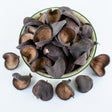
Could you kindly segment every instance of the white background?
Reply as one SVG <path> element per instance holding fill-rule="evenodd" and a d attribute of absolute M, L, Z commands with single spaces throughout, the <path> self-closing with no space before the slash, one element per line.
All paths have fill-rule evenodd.
<path fill-rule="evenodd" d="M 32 82 L 28 88 L 22 91 L 19 91 L 14 88 L 12 84 L 12 73 L 17 72 L 18 72 L 25 75 L 31 72 L 29 68 L 25 64 L 21 58 L 20 59 L 20 63 L 19 67 L 15 70 L 11 71 L 5 69 L 4 65 L 4 61 L 2 57 L 3 53 L 11 51 L 14 52 L 20 55 L 19 51 L 15 48 L 18 44 L 18 42 L 19 34 L 23 24 L 23 19 L 24 17 L 33 15 L 36 12 L 42 9 L 50 7 L 59 6 L 67 6 L 81 13 L 88 18 L 93 25 L 96 31 L 97 37 L 100 44 L 98 45 L 96 55 L 103 53 L 104 53 L 108 54 L 111 58 L 112 50 L 112 1 L 110 0 L 2 0 L 0 3 L 0 112 L 46 112 L 44 111 L 51 112 L 112 112 L 112 64 L 110 63 L 106 68 L 106 73 L 104 77 L 99 77 L 95 76 L 89 66 L 86 70 L 85 70 L 79 74 L 77 76 L 82 74 L 87 75 L 88 75 L 93 78 L 94 84 L 93 89 L 87 93 L 80 93 L 75 89 L 74 84 L 74 79 L 77 77 L 75 76 L 71 77 L 72 82 L 71 84 L 75 91 L 75 97 L 70 99 L 66 101 L 64 101 L 58 98 L 56 94 L 54 94 L 54 97 L 49 101 L 45 102 L 41 100 L 36 98 L 32 93 L 32 88 L 37 81 L 41 79 L 44 79 L 51 83 L 54 87 L 62 80 L 55 80 L 42 77 L 34 73 L 32 73 L 33 77 Z"/>

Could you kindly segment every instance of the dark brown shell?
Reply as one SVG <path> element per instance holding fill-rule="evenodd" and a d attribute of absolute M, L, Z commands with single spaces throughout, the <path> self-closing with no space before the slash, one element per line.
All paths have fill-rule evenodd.
<path fill-rule="evenodd" d="M 52 24 L 50 24 L 51 27 L 53 31 L 53 37 L 56 36 L 66 23 L 66 21 L 65 20 L 61 20 L 63 21 L 56 22 Z"/>
<path fill-rule="evenodd" d="M 83 26 L 85 23 L 84 22 L 80 20 L 80 26 L 79 27 Z"/>
<path fill-rule="evenodd" d="M 49 41 L 50 43 L 53 38 L 52 33 L 52 32 L 51 28 L 47 25 L 43 25 L 39 27 L 38 27 L 34 35 L 34 39 L 33 39 L 38 49 L 38 47 L 40 47 L 44 46 L 44 45 L 49 43 Z"/>
<path fill-rule="evenodd" d="M 35 45 L 32 39 L 30 39 L 20 44 L 15 48 L 20 49 L 23 47 L 27 45 L 31 45 L 35 46 Z"/>
<path fill-rule="evenodd" d="M 79 32 L 79 27 L 72 19 L 68 18 L 64 19 L 66 20 L 66 26 L 71 28 L 71 29 L 75 30 L 76 34 Z"/>
<path fill-rule="evenodd" d="M 36 19 L 33 18 L 31 17 L 25 17 L 23 21 L 23 23 L 24 25 Z"/>
<path fill-rule="evenodd" d="M 39 80 L 34 86 L 32 90 L 33 94 L 38 98 L 39 98 L 44 101 L 46 101 L 50 100 L 53 96 L 53 88 L 51 84 L 43 80 Z"/>
<path fill-rule="evenodd" d="M 37 27 L 43 24 L 43 23 L 35 19 L 32 19 L 28 21 L 25 21 L 24 27 L 27 28 L 25 27 L 32 26 Z"/>
<path fill-rule="evenodd" d="M 80 21 L 79 20 L 70 8 L 66 7 L 60 7 L 59 9 L 62 15 L 63 17 L 63 15 L 67 17 L 72 19 L 72 21 L 73 19 L 75 23 L 79 26 L 80 26 Z"/>
<path fill-rule="evenodd" d="M 21 44 L 26 41 L 31 39 L 32 41 L 34 36 L 34 35 L 30 33 L 24 33 L 20 36 L 19 43 L 20 44 Z"/>
<path fill-rule="evenodd" d="M 82 54 L 74 63 L 77 65 L 85 65 L 87 61 L 87 52 L 86 52 Z"/>
<path fill-rule="evenodd" d="M 56 90 L 55 90 L 57 95 L 59 95 L 57 96 L 64 100 L 68 100 L 69 98 L 74 96 L 74 92 L 73 89 L 67 84 L 71 81 L 69 80 L 64 80 L 56 86 Z"/>
<path fill-rule="evenodd" d="M 59 78 L 65 73 L 66 67 L 66 63 L 64 58 L 59 57 L 58 59 L 53 66 L 49 67 L 50 66 L 45 65 L 45 68 L 48 74 L 55 78 Z"/>
<path fill-rule="evenodd" d="M 92 26 L 90 24 L 86 23 L 80 27 L 80 35 L 83 37 L 87 38 L 91 38 L 93 31 Z"/>
<path fill-rule="evenodd" d="M 62 49 L 64 53 L 68 58 L 69 55 L 69 51 L 67 47 L 65 46 L 63 46 Z"/>
<path fill-rule="evenodd" d="M 43 54 L 50 58 L 51 60 L 55 61 L 60 57 L 64 57 L 64 53 L 62 51 L 59 47 L 53 45 L 53 44 L 49 44 L 45 46 L 43 50 Z"/>
<path fill-rule="evenodd" d="M 80 41 L 76 42 L 73 44 L 72 45 L 70 48 L 70 52 L 74 59 L 76 59 L 80 56 L 81 56 L 82 53 L 86 52 L 92 48 L 95 47 L 93 46 L 97 44 L 90 39 L 86 38 L 82 38 Z"/>
<path fill-rule="evenodd" d="M 52 40 L 52 44 L 58 47 L 63 47 L 63 46 L 59 41 L 57 37 L 56 37 Z"/>
<path fill-rule="evenodd" d="M 104 54 L 101 54 L 93 58 L 92 62 L 91 62 L 90 66 L 94 71 L 96 74 L 96 75 L 102 77 L 100 76 L 104 76 L 105 72 L 105 69 L 104 68 L 108 65 L 110 61 L 110 57 L 108 55 Z"/>
<path fill-rule="evenodd" d="M 76 77 L 75 82 L 76 80 L 77 88 L 80 92 L 85 93 L 89 91 L 93 86 L 93 81 L 89 76 L 83 75 L 79 75 L 81 76 Z"/>
<path fill-rule="evenodd" d="M 62 45 L 57 38 L 56 36 L 55 38 L 52 42 L 52 44 L 56 46 L 61 48 L 66 56 L 69 56 L 69 51 L 67 47 Z"/>
<path fill-rule="evenodd" d="M 13 76 L 13 84 L 16 89 L 21 90 L 22 90 L 28 87 L 31 81 L 31 77 L 32 77 L 30 73 L 28 77 L 28 75 L 23 76 L 18 73 L 15 73 L 11 76 Z"/>
<path fill-rule="evenodd" d="M 67 65 L 66 72 L 64 73 L 68 73 L 72 72 L 75 66 L 74 60 L 70 55 L 67 60 Z"/>
<path fill-rule="evenodd" d="M 77 42 L 81 40 L 81 37 L 78 33 L 77 35 L 73 41 L 73 43 Z"/>
<path fill-rule="evenodd" d="M 38 58 L 31 63 L 30 68 L 32 72 L 35 72 L 43 70 L 45 71 L 45 65 L 50 66 L 52 65 L 51 59 L 50 61 L 47 57 L 40 57 L 42 58 Z"/>
<path fill-rule="evenodd" d="M 5 67 L 9 70 L 13 70 L 17 68 L 18 66 L 20 61 L 19 60 L 19 55 L 18 57 L 15 53 L 9 52 L 7 54 L 6 52 L 3 56 L 3 57 L 5 60 Z"/>
<path fill-rule="evenodd" d="M 65 46 L 70 46 L 71 42 L 75 39 L 76 35 L 76 32 L 72 29 L 68 27 L 64 27 L 58 35 L 58 39 L 61 44 Z"/>
<path fill-rule="evenodd" d="M 42 13 L 40 13 L 40 17 L 37 19 L 44 24 L 45 24 L 46 16 L 46 12 Z"/>
<path fill-rule="evenodd" d="M 59 9 L 55 9 L 55 10 L 50 9 L 47 11 L 46 18 L 46 22 L 47 24 L 52 23 L 58 22 L 59 21 L 61 17 L 61 13 Z"/>
<path fill-rule="evenodd" d="M 30 45 L 27 45 L 23 46 L 20 50 L 20 52 L 22 56 L 26 57 L 28 62 L 31 63 L 39 56 L 39 54 L 35 47 L 36 46 Z"/>
<path fill-rule="evenodd" d="M 37 28 L 38 27 L 29 26 L 27 27 L 26 28 L 24 32 L 27 32 L 33 35 L 33 37 L 35 32 Z"/>

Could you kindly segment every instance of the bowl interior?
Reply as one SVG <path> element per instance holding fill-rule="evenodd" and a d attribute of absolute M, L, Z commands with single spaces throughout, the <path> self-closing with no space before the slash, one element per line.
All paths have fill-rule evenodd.
<path fill-rule="evenodd" d="M 91 50 L 90 54 L 87 60 L 87 63 L 84 65 L 80 67 L 74 71 L 70 73 L 66 74 L 65 74 L 60 78 L 58 79 L 66 78 L 70 77 L 79 73 L 87 67 L 91 62 L 94 56 L 96 51 L 97 46 L 98 45 L 94 46 Z M 88 19 L 78 12 L 74 10 L 73 11 L 75 14 L 82 22 L 91 24 Z M 34 14 L 34 15 L 31 17 L 36 19 L 40 16 L 39 13 L 42 13 L 48 10 L 49 8 L 45 9 L 44 9 Z M 56 79 L 51 76 L 45 73 L 39 72 L 36 73 L 38 74 L 45 77 L 50 78 Z M 92 37 L 91 37 L 93 41 L 97 41 L 97 39 L 95 31 L 93 27 L 92 25 L 93 31 Z M 28 66 L 29 66 L 29 65 L 26 60 L 26 58 L 22 56 L 23 59 Z M 20 36 L 23 32 L 24 30 L 24 26 L 21 31 Z M 56 9 L 58 8 L 54 8 L 54 7 L 51 9 Z"/>

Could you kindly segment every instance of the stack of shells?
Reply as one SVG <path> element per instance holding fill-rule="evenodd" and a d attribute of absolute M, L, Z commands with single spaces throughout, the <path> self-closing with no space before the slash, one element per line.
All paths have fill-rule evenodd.
<path fill-rule="evenodd" d="M 63 76 L 63 74 L 72 72 L 81 66 L 85 64 L 90 53 L 90 51 L 96 44 L 96 42 L 93 42 L 91 38 L 93 31 L 92 27 L 89 23 L 84 23 L 78 19 L 70 8 L 66 7 L 61 7 L 59 8 L 54 10 L 50 9 L 44 13 L 40 13 L 40 17 L 36 19 L 34 19 L 30 17 L 26 17 L 24 20 L 24 25 L 25 29 L 19 40 L 19 45 L 16 47 L 21 50 L 20 51 L 21 55 L 25 57 L 27 61 L 27 62 L 30 66 L 31 71 L 35 72 L 39 71 L 48 74 L 54 78 L 59 78 Z"/>

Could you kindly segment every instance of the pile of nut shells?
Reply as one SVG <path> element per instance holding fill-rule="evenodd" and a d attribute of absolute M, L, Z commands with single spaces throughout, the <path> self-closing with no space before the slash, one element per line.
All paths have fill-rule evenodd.
<path fill-rule="evenodd" d="M 74 13 L 70 8 L 66 7 L 60 7 L 60 8 L 52 10 L 52 9 L 47 10 L 46 12 L 40 13 L 40 17 L 36 19 L 35 19 L 31 17 L 26 17 L 23 22 L 24 24 L 24 30 L 20 37 L 19 41 L 19 45 L 17 47 L 20 51 L 21 55 L 25 57 L 27 62 L 30 66 L 31 71 L 34 72 L 40 71 L 41 72 L 46 73 L 53 77 L 54 78 L 59 78 L 63 76 L 64 74 L 69 73 L 86 64 L 87 58 L 89 57 L 91 49 L 98 43 L 93 41 L 91 37 L 93 32 L 92 26 L 88 23 L 84 23 L 78 19 Z"/>
<path fill-rule="evenodd" d="M 39 18 L 38 19 L 34 19 L 30 17 L 25 18 L 24 21 L 24 25 L 25 29 L 23 34 L 21 36 L 19 42 L 19 46 L 16 48 L 20 49 L 20 54 L 21 52 L 22 56 L 26 57 L 27 61 L 30 65 L 30 67 L 31 71 L 35 72 L 40 71 L 48 74 L 55 78 L 60 78 L 64 73 L 68 73 L 85 64 L 88 57 L 90 53 L 90 51 L 97 43 L 98 42 L 93 42 L 91 38 L 92 32 L 92 28 L 90 24 L 82 23 L 74 14 L 70 8 L 66 7 L 61 7 L 61 8 L 54 10 L 49 9 L 47 12 L 41 13 Z M 32 93 L 38 98 L 39 98 L 44 101 L 48 101 L 49 100 L 53 97 L 54 93 L 52 84 L 44 80 L 39 80 L 34 86 L 32 89 Z M 109 56 L 106 54 L 101 54 L 93 58 L 92 63 L 91 61 L 90 66 L 96 75 L 97 76 L 101 77 L 105 75 L 105 67 L 109 64 L 110 60 Z M 55 93 L 56 93 L 58 97 L 64 100 L 67 100 L 75 95 L 74 89 L 69 84 L 71 80 L 67 80 L 63 80 L 59 83 L 57 85 L 55 89 Z M 93 86 L 93 79 L 90 77 L 86 75 L 78 75 L 73 81 L 75 86 L 76 86 L 78 91 L 82 93 L 85 93 L 91 90 Z M 12 76 L 13 76 L 13 80 L 12 82 L 14 87 L 19 90 L 23 90 L 30 86 L 32 76 L 30 72 L 29 75 L 22 75 L 19 73 L 13 73 Z M 5 60 L 4 64 L 7 69 L 9 70 L 13 70 L 17 68 L 20 62 L 20 57 L 14 53 L 12 52 L 8 52 L 3 55 L 4 60 Z"/>
<path fill-rule="evenodd" d="M 48 101 L 48 100 L 52 99 L 52 98 L 54 94 L 53 88 L 52 84 L 44 80 L 39 80 L 34 86 L 32 90 L 32 93 L 38 98 L 39 98 L 44 101 Z M 109 56 L 105 54 L 101 54 L 93 58 L 93 60 L 90 65 L 90 66 L 96 75 L 97 76 L 101 77 L 104 76 L 105 72 L 105 67 L 109 64 L 110 60 Z M 74 97 L 75 94 L 74 89 L 68 84 L 72 81 L 70 79 L 68 80 L 63 80 L 58 84 L 57 85 L 55 89 L 55 92 L 59 98 L 63 100 L 67 100 L 72 97 Z M 85 93 L 91 90 L 93 86 L 93 79 L 90 77 L 86 75 L 80 75 L 76 77 L 74 81 L 74 86 L 77 87 L 77 90 L 82 93 Z M 12 76 L 13 76 L 13 80 L 12 82 L 14 87 L 19 90 L 23 90 L 28 87 L 30 86 L 32 76 L 30 72 L 29 75 L 22 75 L 18 73 L 13 73 Z M 19 64 L 19 56 L 11 52 L 3 54 L 3 58 L 5 59 L 5 66 L 8 70 L 12 70 L 17 68 Z"/>

